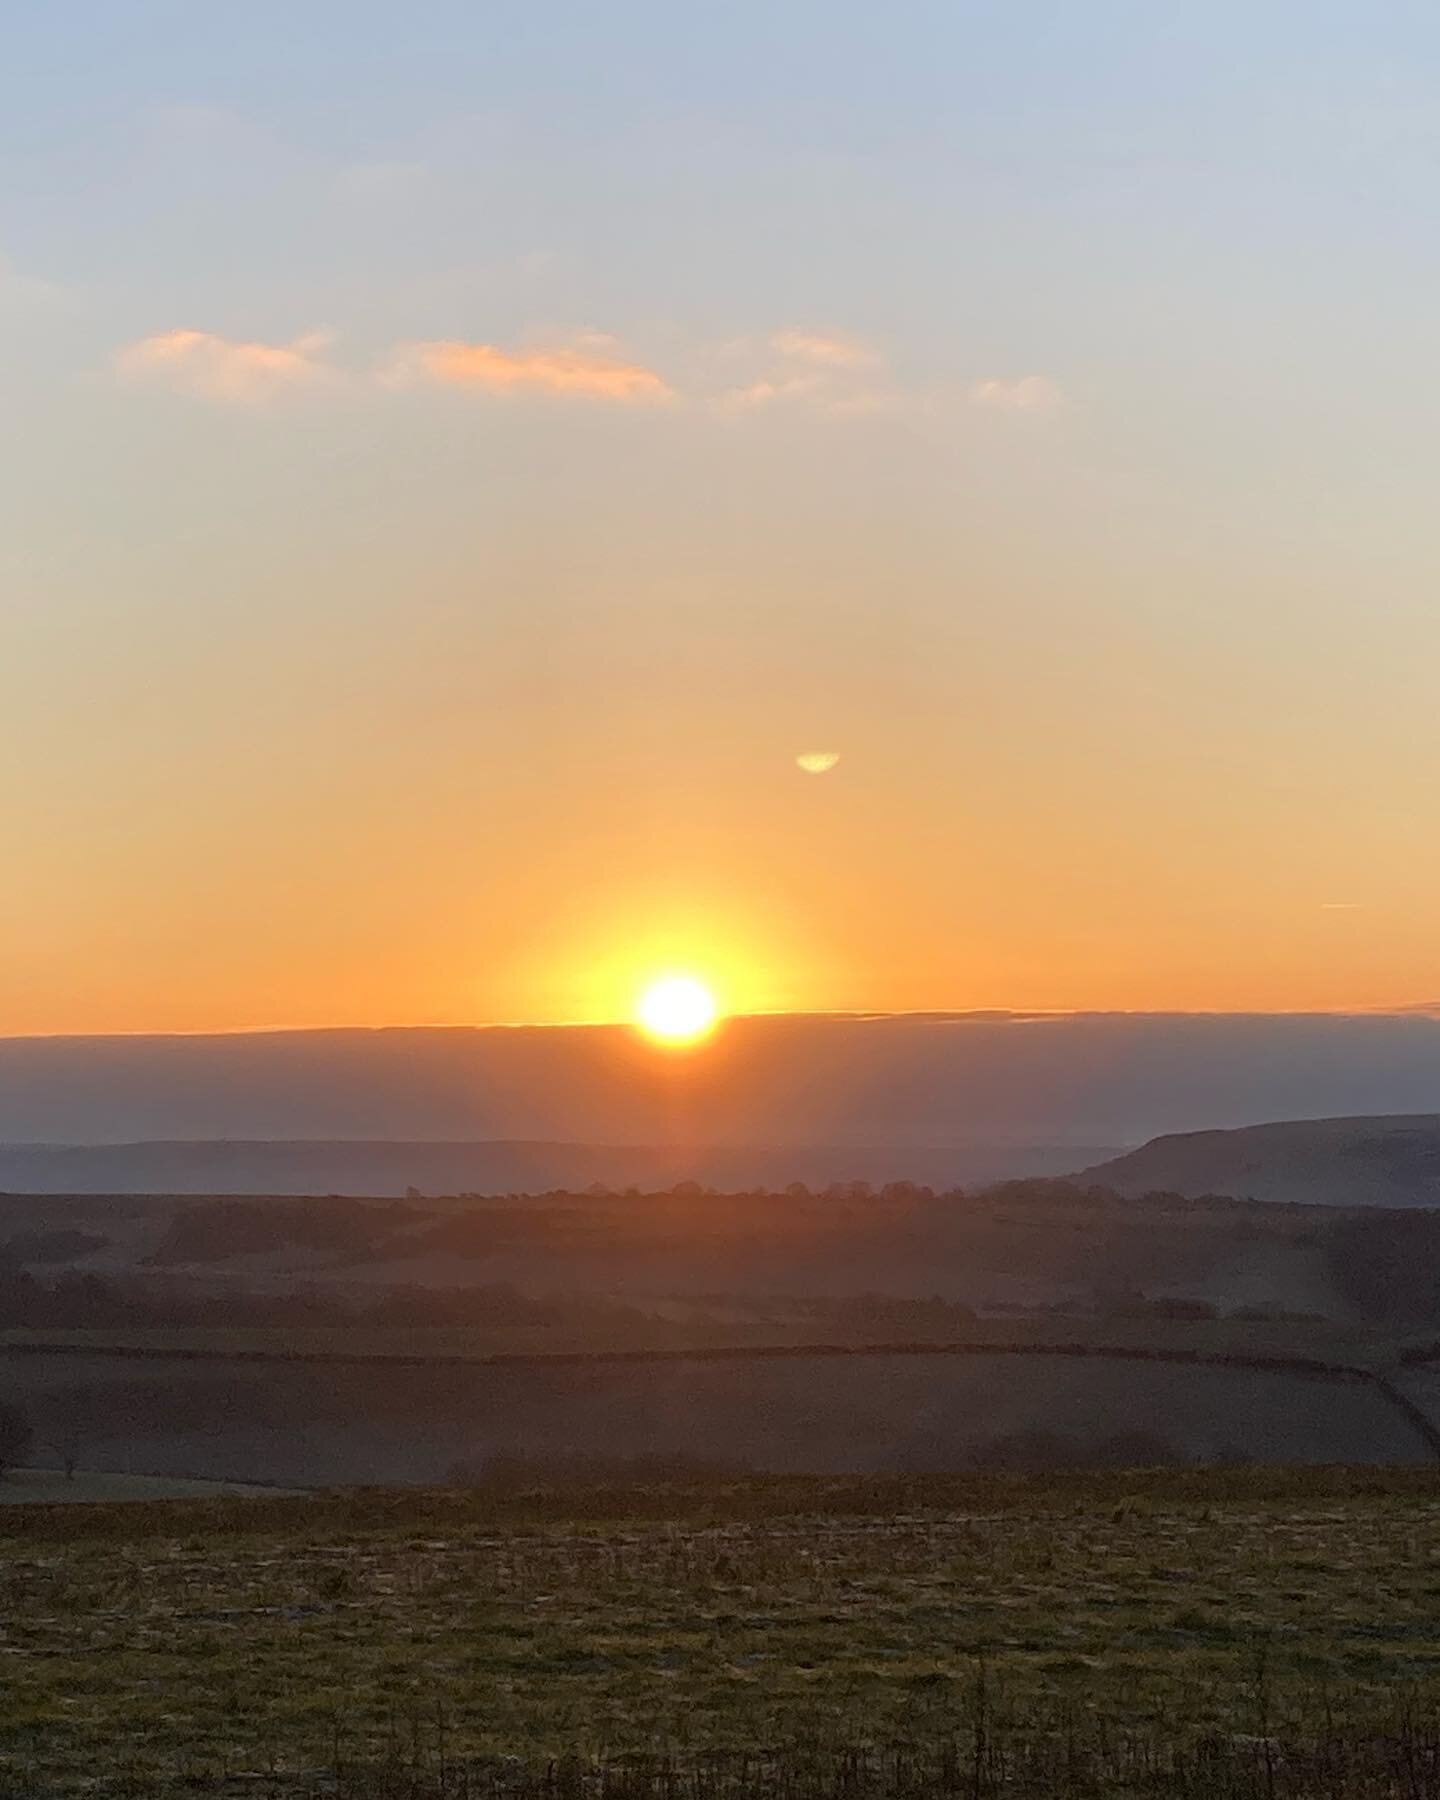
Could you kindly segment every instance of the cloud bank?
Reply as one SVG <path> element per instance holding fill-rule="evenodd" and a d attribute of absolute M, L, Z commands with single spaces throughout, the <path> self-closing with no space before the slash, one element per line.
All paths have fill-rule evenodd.
<path fill-rule="evenodd" d="M 122 380 L 159 386 L 216 404 L 254 407 L 291 395 L 342 388 L 351 394 L 431 388 L 484 397 L 528 397 L 632 407 L 671 403 L 733 416 L 786 407 L 837 419 L 936 413 L 935 395 L 896 383 L 879 348 L 845 333 L 794 328 L 702 350 L 685 377 L 671 378 L 608 335 L 591 331 L 546 344 L 510 347 L 490 341 L 455 338 L 406 341 L 394 346 L 367 368 L 344 368 L 328 359 L 329 336 L 313 333 L 285 343 L 239 340 L 199 329 L 171 329 L 144 338 L 119 351 L 114 364 Z M 970 405 L 995 412 L 1037 415 L 1057 411 L 1065 402 L 1060 385 L 1044 374 L 979 380 L 967 391 Z M 719 374 L 704 358 L 720 353 L 733 366 Z"/>

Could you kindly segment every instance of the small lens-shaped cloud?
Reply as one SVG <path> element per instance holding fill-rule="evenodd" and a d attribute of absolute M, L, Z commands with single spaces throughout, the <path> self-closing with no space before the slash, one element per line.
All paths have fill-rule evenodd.
<path fill-rule="evenodd" d="M 799 754 L 795 759 L 798 767 L 805 772 L 813 774 L 822 774 L 834 768 L 840 760 L 840 753 L 832 751 L 817 751 Z"/>

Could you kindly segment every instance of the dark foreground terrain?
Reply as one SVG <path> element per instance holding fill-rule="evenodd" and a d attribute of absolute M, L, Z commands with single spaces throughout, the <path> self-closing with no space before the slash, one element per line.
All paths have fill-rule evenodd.
<path fill-rule="evenodd" d="M 1440 1481 L 1434 1473 L 1335 1469 L 887 1480 L 766 1479 L 707 1485 L 495 1492 L 367 1492 L 287 1499 L 7 1510 L 0 1518 L 1 1791 L 7 1794 L 545 1795 L 896 1794 L 1427 1794 L 1437 1791 L 1433 1723 L 1440 1705 Z"/>

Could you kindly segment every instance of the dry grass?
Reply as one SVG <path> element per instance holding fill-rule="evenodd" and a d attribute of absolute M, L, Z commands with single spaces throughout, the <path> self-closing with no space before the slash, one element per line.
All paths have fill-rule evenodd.
<path fill-rule="evenodd" d="M 1378 1781 L 1406 1741 L 1417 1769 L 1431 1740 L 1413 1722 L 1440 1704 L 1440 1483 L 1432 1473 L 1304 1472 L 1019 1481 L 759 1482 L 710 1491 L 517 1498 L 412 1494 L 11 1511 L 0 1524 L 1 1792 L 48 1795 L 338 1791 L 402 1793 L 543 1793 L 547 1781 L 614 1800 L 651 1795 L 934 1793 L 974 1791 L 976 1730 L 983 1792 L 1431 1793 L 1434 1788 L 1296 1786 L 1352 1747 Z M 1230 1786 L 1175 1786 L 1203 1765 Z M 1058 1787 L 1058 1757 L 1075 1779 Z"/>
<path fill-rule="evenodd" d="M 1142 1795 L 1168 1800 L 1420 1800 L 1440 1793 L 1440 1737 L 1436 1724 L 1399 1711 L 1390 1725 L 1360 1732 L 1329 1728 L 1303 1743 L 1239 1733 L 1177 1747 L 1158 1734 L 1114 1733 L 1070 1713 L 1047 1726 L 1015 1725 L 993 1711 L 978 1681 L 969 1717 L 953 1736 L 880 1748 L 797 1743 L 777 1752 L 707 1756 L 685 1761 L 662 1757 L 520 1765 L 504 1760 L 447 1759 L 441 1722 L 408 1751 L 361 1768 L 344 1765 L 311 1778 L 272 1777 L 265 1785 L 271 1795 L 333 1800 L 759 1800 L 1083 1800 Z"/>

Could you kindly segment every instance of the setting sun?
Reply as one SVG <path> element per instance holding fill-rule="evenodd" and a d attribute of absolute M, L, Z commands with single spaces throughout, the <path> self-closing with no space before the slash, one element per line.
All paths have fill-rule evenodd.
<path fill-rule="evenodd" d="M 681 1044 L 695 1042 L 708 1034 L 716 1022 L 718 1007 L 713 994 L 700 982 L 690 977 L 675 976 L 654 983 L 641 996 L 637 1009 L 637 1023 L 649 1036 L 666 1043 Z"/>

